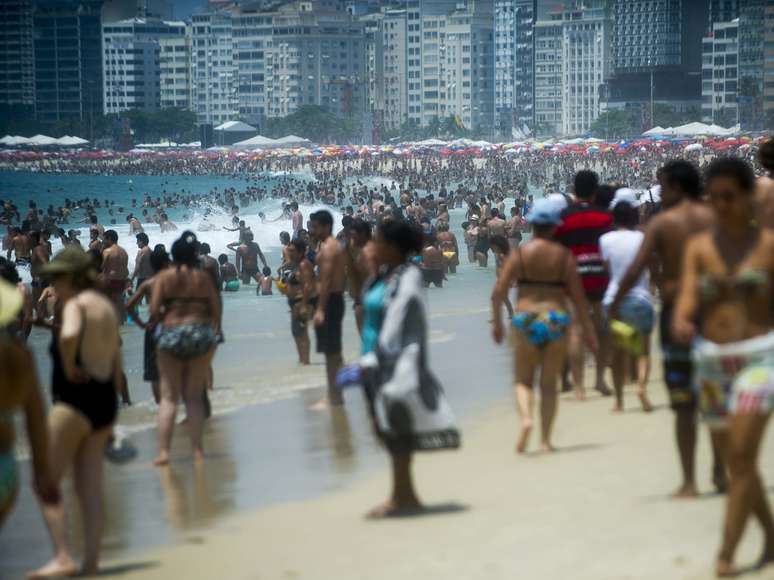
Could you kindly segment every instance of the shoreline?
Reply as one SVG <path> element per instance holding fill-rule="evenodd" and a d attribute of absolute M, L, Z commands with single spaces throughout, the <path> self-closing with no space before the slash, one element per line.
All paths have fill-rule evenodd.
<path fill-rule="evenodd" d="M 228 517 L 205 532 L 180 538 L 176 544 L 148 551 L 128 559 L 105 563 L 104 574 L 151 580 L 179 573 L 188 578 L 211 578 L 226 572 L 229 578 L 468 578 L 478 580 L 504 578 L 651 579 L 699 580 L 713 578 L 713 557 L 720 534 L 725 498 L 710 491 L 710 457 L 706 429 L 702 429 L 697 464 L 702 495 L 695 500 L 671 500 L 668 496 L 678 479 L 677 457 L 672 443 L 672 418 L 662 389 L 652 381 L 652 396 L 658 410 L 651 414 L 640 413 L 633 390 L 627 392 L 628 411 L 619 417 L 609 413 L 610 400 L 595 397 L 582 404 L 563 396 L 557 430 L 558 451 L 551 455 L 532 453 L 516 457 L 512 446 L 516 433 L 516 414 L 510 399 L 504 398 L 463 423 L 464 441 L 462 451 L 415 455 L 418 491 L 431 512 L 426 515 L 369 522 L 362 517 L 369 508 L 386 498 L 389 482 L 386 468 L 319 497 L 276 505 Z M 751 524 L 739 549 L 738 562 L 743 567 L 756 559 L 761 533 Z M 772 578 L 774 566 L 744 575 L 750 578 Z M 762 472 L 774 474 L 774 457 L 763 454 Z M 643 452 L 651 454 L 651 465 L 642 465 Z M 771 431 L 765 443 L 774 443 Z M 537 447 L 534 432 L 531 448 Z"/>

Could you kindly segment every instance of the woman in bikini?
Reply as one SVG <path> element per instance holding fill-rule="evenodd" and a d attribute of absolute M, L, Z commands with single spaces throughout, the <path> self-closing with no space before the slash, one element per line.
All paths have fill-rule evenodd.
<path fill-rule="evenodd" d="M 286 248 L 288 260 L 283 273 L 283 280 L 291 317 L 291 332 L 295 342 L 301 365 L 310 365 L 310 342 L 308 332 L 308 322 L 317 300 L 315 278 L 312 264 L 306 259 L 307 245 L 302 240 L 296 239 L 289 243 Z"/>
<path fill-rule="evenodd" d="M 543 199 L 536 201 L 526 220 L 533 226 L 533 238 L 520 246 L 508 257 L 498 278 L 492 294 L 492 337 L 500 345 L 505 335 L 502 319 L 502 309 L 511 287 L 516 284 L 519 293 L 515 313 L 512 318 L 514 353 L 515 385 L 517 408 L 522 424 L 516 448 L 519 453 L 525 452 L 533 423 L 533 383 L 539 369 L 541 396 L 541 450 L 552 451 L 551 432 L 557 409 L 557 382 L 565 362 L 567 342 L 566 330 L 570 322 L 567 302 L 572 302 L 574 312 L 578 313 L 582 328 L 592 350 L 596 348 L 596 336 L 589 316 L 581 281 L 576 269 L 575 259 L 567 249 L 553 240 L 553 235 L 560 222 L 559 211 L 552 202 Z"/>
<path fill-rule="evenodd" d="M 717 557 L 716 569 L 718 576 L 735 576 L 734 555 L 748 519 L 753 514 L 764 531 L 764 548 L 759 564 L 765 566 L 774 563 L 774 522 L 763 483 L 758 472 L 758 455 L 768 421 L 774 406 L 774 232 L 759 225 L 754 193 L 755 181 L 752 169 L 743 161 L 729 158 L 714 161 L 705 173 L 706 192 L 716 219 L 716 227 L 690 239 L 685 250 L 681 285 L 672 322 L 674 336 L 686 343 L 693 341 L 694 379 L 702 415 L 712 428 L 726 430 L 726 459 L 731 476 L 722 544 Z"/>
<path fill-rule="evenodd" d="M 209 275 L 199 268 L 198 243 L 195 234 L 186 230 L 172 246 L 171 252 L 175 267 L 166 269 L 155 276 L 150 309 L 150 326 L 156 326 L 157 361 L 160 377 L 161 400 L 158 418 L 159 440 L 159 452 L 153 463 L 158 466 L 167 464 L 176 415 L 178 399 L 182 396 L 186 409 L 187 420 L 195 461 L 204 460 L 202 439 L 205 414 L 203 393 L 209 377 L 209 366 L 216 347 L 219 330 L 220 306 L 218 297 Z"/>
<path fill-rule="evenodd" d="M 58 484 L 69 467 L 74 467 L 75 490 L 78 496 L 84 532 L 82 572 L 88 575 L 97 573 L 103 521 L 102 471 L 104 453 L 117 415 L 117 388 L 123 377 L 118 318 L 113 304 L 105 295 L 94 288 L 97 275 L 91 257 L 77 246 L 66 246 L 41 271 L 41 275 L 49 278 L 62 305 L 60 326 L 55 326 L 51 345 L 53 405 L 48 417 L 52 478 Z M 30 579 L 73 575 L 77 569 L 68 547 L 64 505 L 59 501 L 51 504 L 43 504 L 42 512 L 54 546 L 54 558 L 45 566 L 30 574 Z"/>
<path fill-rule="evenodd" d="M 0 278 L 0 367 L 3 371 L 0 375 L 0 529 L 12 509 L 18 492 L 19 480 L 19 470 L 16 462 L 14 449 L 15 433 L 13 417 L 16 411 L 24 411 L 28 436 L 31 448 L 35 490 L 44 503 L 59 502 L 58 489 L 52 478 L 49 460 L 49 445 L 43 404 L 32 354 L 13 329 L 18 314 L 22 309 L 24 298 L 14 285 Z"/>

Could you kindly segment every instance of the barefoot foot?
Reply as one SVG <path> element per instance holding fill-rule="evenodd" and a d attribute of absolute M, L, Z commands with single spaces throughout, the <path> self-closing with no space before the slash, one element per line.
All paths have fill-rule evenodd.
<path fill-rule="evenodd" d="M 694 484 L 685 484 L 673 493 L 671 497 L 674 499 L 690 499 L 698 497 L 698 492 Z"/>
<path fill-rule="evenodd" d="M 595 390 L 599 392 L 601 395 L 606 397 L 612 395 L 612 391 L 610 389 L 604 382 L 600 382 L 595 386 Z"/>
<path fill-rule="evenodd" d="M 542 442 L 541 445 L 540 449 L 542 453 L 551 453 L 555 451 L 555 447 L 550 443 L 546 442 Z"/>
<path fill-rule="evenodd" d="M 722 559 L 718 559 L 716 566 L 716 576 L 720 578 L 732 577 L 737 575 L 737 571 L 735 567 L 732 562 Z"/>
<path fill-rule="evenodd" d="M 533 426 L 531 421 L 525 421 L 522 426 L 517 440 L 516 449 L 517 453 L 524 453 L 527 447 L 528 442 L 531 431 Z"/>
<path fill-rule="evenodd" d="M 612 413 L 622 413 L 624 412 L 624 408 L 622 404 L 615 404 L 613 408 L 611 410 Z"/>
<path fill-rule="evenodd" d="M 369 511 L 366 516 L 367 519 L 382 519 L 392 517 L 397 517 L 415 515 L 421 512 L 423 508 L 419 501 L 415 499 L 399 502 L 395 502 L 394 500 L 390 500 Z"/>
<path fill-rule="evenodd" d="M 68 555 L 54 558 L 49 563 L 35 571 L 26 574 L 28 579 L 57 578 L 74 576 L 79 571 L 74 561 Z"/>
<path fill-rule="evenodd" d="M 164 466 L 169 464 L 169 456 L 167 452 L 160 452 L 153 462 L 153 465 L 157 467 Z"/>
<path fill-rule="evenodd" d="M 637 395 L 640 400 L 642 406 L 643 412 L 648 413 L 652 412 L 653 408 L 652 405 L 647 397 L 647 394 L 643 391 L 638 391 Z"/>

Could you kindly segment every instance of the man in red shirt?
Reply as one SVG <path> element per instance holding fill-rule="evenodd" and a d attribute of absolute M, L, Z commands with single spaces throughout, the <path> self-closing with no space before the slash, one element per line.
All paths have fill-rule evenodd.
<path fill-rule="evenodd" d="M 608 352 L 603 309 L 601 302 L 609 281 L 609 277 L 600 253 L 599 238 L 613 228 L 612 217 L 606 208 L 597 207 L 592 204 L 599 182 L 597 174 L 589 170 L 582 170 L 576 173 L 574 180 L 574 193 L 576 201 L 562 212 L 562 222 L 556 233 L 556 239 L 569 248 L 576 259 L 590 309 L 590 314 L 596 328 L 599 348 L 595 354 L 596 364 L 596 380 L 595 389 L 606 397 L 612 393 L 605 383 L 604 376 Z M 569 361 L 577 398 L 585 398 L 585 391 L 583 381 L 583 341 L 580 329 L 574 324 L 569 343 Z"/>

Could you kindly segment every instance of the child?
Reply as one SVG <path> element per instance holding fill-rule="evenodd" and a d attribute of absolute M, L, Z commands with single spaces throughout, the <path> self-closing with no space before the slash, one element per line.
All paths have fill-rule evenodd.
<path fill-rule="evenodd" d="M 235 265 L 230 263 L 226 254 L 220 254 L 218 257 L 218 262 L 220 266 L 221 279 L 224 285 L 224 290 L 228 292 L 238 291 L 240 286 L 238 275 Z"/>
<path fill-rule="evenodd" d="M 256 289 L 256 294 L 259 294 L 263 296 L 272 295 L 272 286 L 273 280 L 271 276 L 271 269 L 266 266 L 262 270 L 262 275 L 258 281 L 258 286 Z"/>

